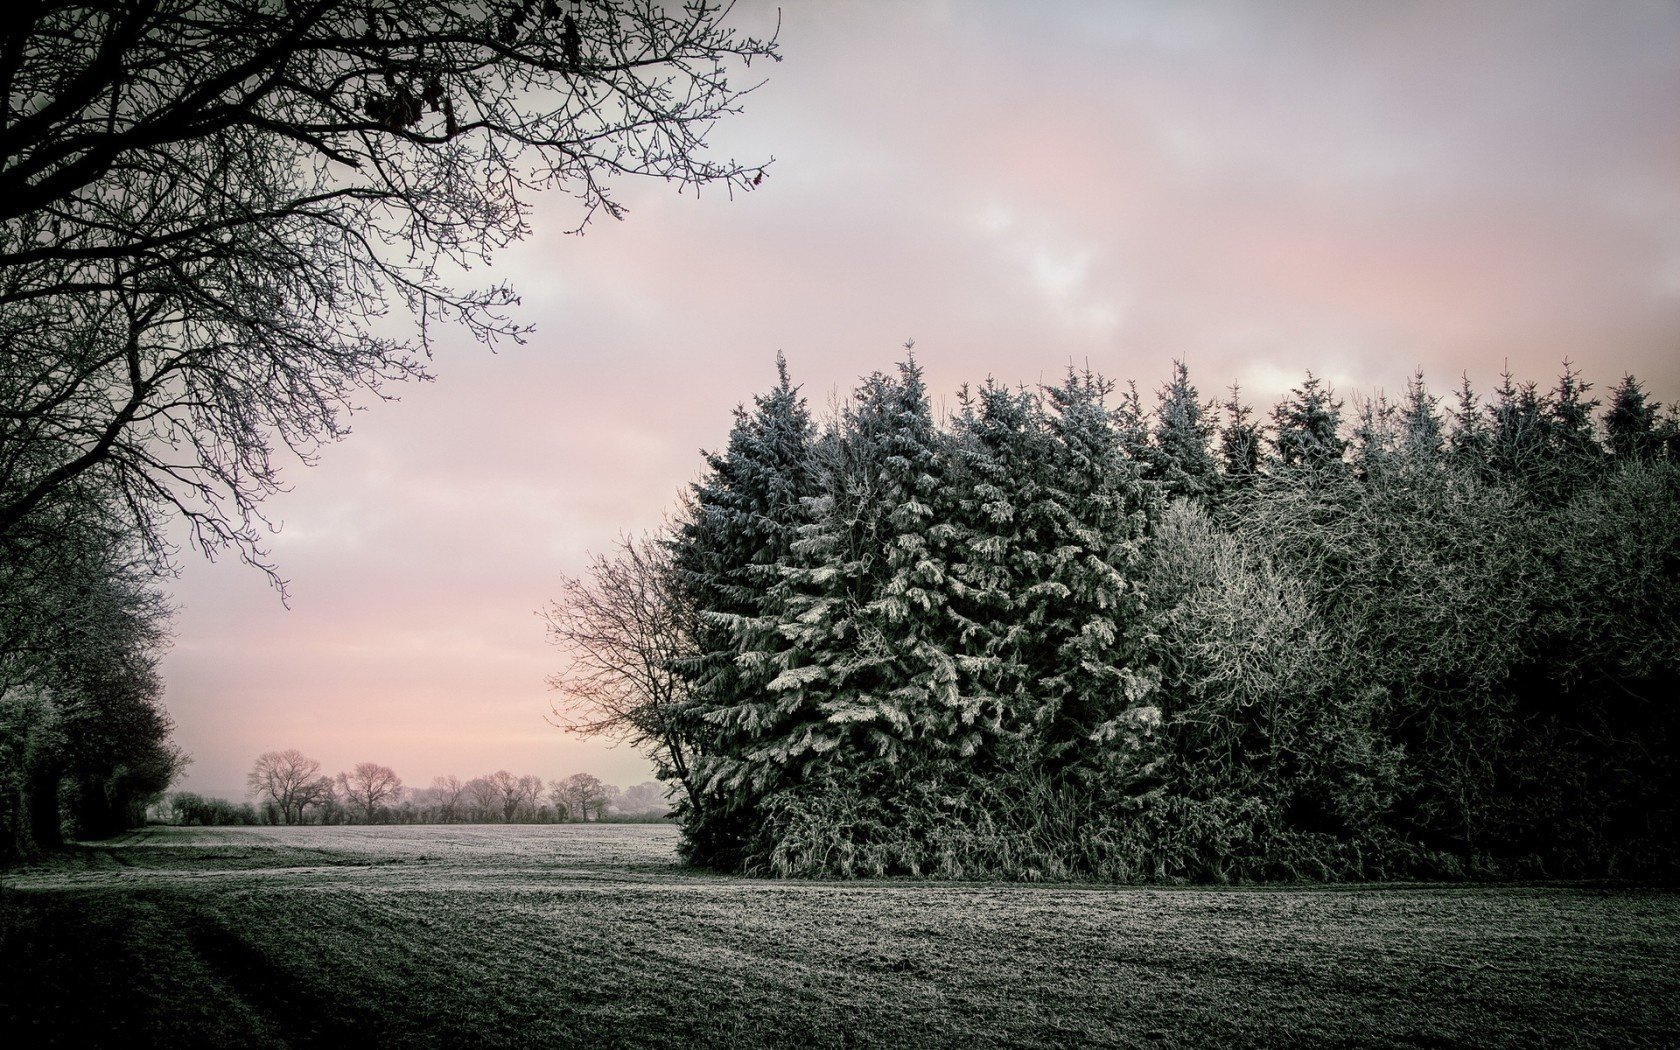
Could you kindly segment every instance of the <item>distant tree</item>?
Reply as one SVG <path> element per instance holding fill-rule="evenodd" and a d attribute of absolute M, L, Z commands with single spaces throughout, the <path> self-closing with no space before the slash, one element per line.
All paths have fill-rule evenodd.
<path fill-rule="evenodd" d="M 383 807 L 399 798 L 403 783 L 393 770 L 377 763 L 363 761 L 351 771 L 339 774 L 338 784 L 353 811 L 357 811 L 365 823 L 376 823 Z"/>
<path fill-rule="evenodd" d="M 624 789 L 620 802 L 623 812 L 631 815 L 654 814 L 663 814 L 670 808 L 666 798 L 666 791 L 663 785 L 655 781 L 647 781 Z"/>
<path fill-rule="evenodd" d="M 610 794 L 605 784 L 593 775 L 579 772 L 570 776 L 559 782 L 560 791 L 566 805 L 569 821 L 588 821 L 592 814 L 597 819 L 605 815 L 605 807 L 610 798 Z"/>
<path fill-rule="evenodd" d="M 304 806 L 315 799 L 321 767 L 319 762 L 294 749 L 265 752 L 257 760 L 247 778 L 248 789 L 260 801 L 271 802 L 276 808 L 282 823 L 293 824 L 302 823 Z"/>
<path fill-rule="evenodd" d="M 562 822 L 573 821 L 569 792 L 569 788 L 565 779 L 558 779 L 549 782 L 547 796 L 555 811 L 555 820 Z"/>
<path fill-rule="evenodd" d="M 256 812 L 250 803 L 236 804 L 222 798 L 208 798 L 192 792 L 176 792 L 171 794 L 162 809 L 163 819 L 167 822 L 185 826 L 253 825 L 260 822 Z"/>
<path fill-rule="evenodd" d="M 339 822 L 336 816 L 341 810 L 338 783 L 332 776 L 324 775 L 318 777 L 299 791 L 296 797 L 299 819 L 312 808 L 319 811 L 323 822 Z"/>
<path fill-rule="evenodd" d="M 494 820 L 500 811 L 502 794 L 498 787 L 487 777 L 476 777 L 466 783 L 462 792 L 471 807 L 473 819 L 481 822 Z"/>
<path fill-rule="evenodd" d="M 464 794 L 465 786 L 457 775 L 451 774 L 434 778 L 432 789 L 435 793 L 438 802 L 441 820 L 445 823 L 452 823 L 457 821 Z"/>
<path fill-rule="evenodd" d="M 506 770 L 499 770 L 484 777 L 496 790 L 500 809 L 502 823 L 511 823 L 520 801 L 520 789 L 518 778 Z"/>
<path fill-rule="evenodd" d="M 542 778 L 535 775 L 527 774 L 519 777 L 516 786 L 518 801 L 518 811 L 528 820 L 536 821 L 541 805 L 541 797 L 544 786 Z"/>

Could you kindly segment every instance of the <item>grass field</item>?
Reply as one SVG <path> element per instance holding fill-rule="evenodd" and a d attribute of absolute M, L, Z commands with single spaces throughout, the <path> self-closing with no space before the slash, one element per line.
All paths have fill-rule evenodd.
<path fill-rule="evenodd" d="M 0 1041 L 6 1045 L 241 1046 L 787 1046 L 1538 1045 L 1673 1046 L 1680 1042 L 1680 893 L 1563 887 L 1135 888 L 977 884 L 768 882 L 700 875 L 675 866 L 673 827 L 635 826 L 151 829 L 6 875 L 0 893 Z"/>

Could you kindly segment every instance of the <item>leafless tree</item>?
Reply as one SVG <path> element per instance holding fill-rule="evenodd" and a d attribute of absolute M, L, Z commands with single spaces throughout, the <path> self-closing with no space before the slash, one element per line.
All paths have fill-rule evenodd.
<path fill-rule="evenodd" d="M 614 556 L 595 556 L 581 578 L 562 577 L 560 598 L 545 611 L 549 640 L 567 656 L 568 667 L 548 680 L 561 697 L 552 704 L 556 724 L 582 736 L 606 735 L 626 741 L 650 754 L 663 778 L 677 780 L 698 805 L 683 717 L 688 697 L 684 680 L 676 669 L 694 654 L 691 612 L 674 580 L 669 550 L 659 536 L 623 537 Z"/>
<path fill-rule="evenodd" d="M 623 812 L 634 815 L 653 814 L 662 814 L 670 808 L 666 800 L 664 786 L 656 782 L 648 781 L 624 789 L 620 802 Z"/>
<path fill-rule="evenodd" d="M 259 756 L 247 778 L 249 790 L 259 801 L 271 802 L 276 806 L 283 822 L 290 824 L 302 823 L 304 806 L 315 802 L 321 767 L 317 760 L 309 758 L 295 748 L 282 751 L 270 751 Z"/>
<path fill-rule="evenodd" d="M 498 770 L 484 778 L 496 789 L 501 809 L 502 822 L 511 823 L 518 807 L 521 795 L 518 778 L 506 770 Z"/>
<path fill-rule="evenodd" d="M 402 782 L 395 772 L 389 767 L 373 762 L 358 763 L 353 771 L 339 774 L 338 784 L 350 805 L 359 812 L 366 823 L 375 823 L 383 805 L 396 800 L 402 789 Z"/>
<path fill-rule="evenodd" d="M 550 780 L 548 784 L 548 800 L 554 807 L 554 820 L 561 822 L 568 820 L 575 820 L 575 816 L 571 815 L 571 805 L 570 796 L 564 780 Z"/>
<path fill-rule="evenodd" d="M 541 806 L 541 796 L 544 784 L 542 778 L 530 774 L 520 776 L 517 782 L 518 802 L 519 811 L 525 815 L 525 819 L 536 820 Z"/>
<path fill-rule="evenodd" d="M 432 789 L 438 801 L 441 821 L 451 824 L 457 820 L 465 786 L 458 776 L 451 774 L 434 778 Z"/>
<path fill-rule="evenodd" d="M 565 801 L 569 820 L 586 822 L 593 813 L 597 819 L 605 814 L 605 807 L 610 797 L 607 785 L 591 774 L 578 772 L 556 783 L 555 788 L 557 795 Z"/>
<path fill-rule="evenodd" d="M 477 777 L 467 782 L 464 788 L 464 794 L 472 809 L 475 820 L 484 821 L 493 819 L 500 809 L 502 794 L 496 785 L 487 777 Z"/>
<path fill-rule="evenodd" d="M 285 447 L 305 457 L 346 432 L 345 416 L 363 396 L 384 396 L 389 383 L 422 377 L 435 323 L 459 324 L 486 343 L 527 332 L 508 312 L 517 297 L 506 285 L 458 291 L 450 278 L 525 235 L 530 194 L 554 188 L 577 198 L 579 229 L 596 213 L 622 214 L 610 181 L 621 175 L 748 190 L 763 177 L 763 166 L 710 159 L 703 135 L 750 91 L 729 79 L 744 63 L 777 56 L 775 41 L 729 28 L 730 8 L 705 0 L 674 5 L 655 0 L 371 0 L 100 0 L 82 4 L 23 3 L 0 25 L 0 555 L 95 483 L 104 495 L 89 505 L 114 527 L 141 536 L 155 560 L 167 562 L 164 520 L 185 514 L 194 545 L 263 564 L 261 500 L 279 485 L 273 453 Z M 386 316 L 393 304 L 411 325 Z"/>
<path fill-rule="evenodd" d="M 327 811 L 334 809 L 338 803 L 338 794 L 337 783 L 332 776 L 322 775 L 304 786 L 296 795 L 298 822 L 302 822 L 307 811 L 312 807 Z"/>

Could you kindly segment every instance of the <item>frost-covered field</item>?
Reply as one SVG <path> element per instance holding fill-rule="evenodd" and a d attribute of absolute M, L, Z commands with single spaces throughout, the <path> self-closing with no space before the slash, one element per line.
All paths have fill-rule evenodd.
<path fill-rule="evenodd" d="M 707 876 L 677 867 L 672 827 L 626 826 L 154 829 L 6 875 L 1 896 L 0 1029 L 6 1044 L 170 1045 L 606 1046 L 1405 1045 L 1675 1045 L 1680 1033 L 1680 895 L 1655 890 L 1437 887 L 1205 889 L 909 883 L 782 883 Z"/>

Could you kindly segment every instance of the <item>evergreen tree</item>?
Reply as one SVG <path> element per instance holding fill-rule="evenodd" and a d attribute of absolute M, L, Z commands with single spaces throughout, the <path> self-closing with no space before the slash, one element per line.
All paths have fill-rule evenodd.
<path fill-rule="evenodd" d="M 1497 475 L 1533 488 L 1541 484 L 1548 472 L 1549 452 L 1548 448 L 1550 405 L 1533 382 L 1517 383 L 1507 368 L 1488 410 L 1491 425 L 1488 440 L 1488 463 Z"/>
<path fill-rule="evenodd" d="M 1202 404 L 1198 390 L 1189 380 L 1187 364 L 1180 360 L 1174 360 L 1172 380 L 1158 392 L 1151 476 L 1164 486 L 1168 494 L 1206 503 L 1216 493 L 1220 480 L 1217 465 L 1208 447 L 1217 429 L 1211 418 L 1215 408 L 1212 403 Z"/>
<path fill-rule="evenodd" d="M 964 390 L 951 444 L 950 505 L 954 530 L 950 546 L 951 630 L 956 645 L 962 694 L 978 699 L 984 725 L 1001 746 L 995 755 L 982 756 L 995 766 L 1032 766 L 1049 712 L 1033 686 L 1034 625 L 1043 615 L 1040 584 L 1045 580 L 1057 514 L 1046 475 L 1051 443 L 1042 400 L 1025 390 L 1011 390 L 989 381 L 974 394 Z"/>
<path fill-rule="evenodd" d="M 1239 385 L 1233 383 L 1229 389 L 1230 396 L 1223 406 L 1226 422 L 1220 433 L 1221 465 L 1226 483 L 1235 486 L 1245 486 L 1252 483 L 1259 470 L 1262 439 L 1260 424 L 1251 423 L 1252 409 L 1241 401 Z"/>
<path fill-rule="evenodd" d="M 1401 453 L 1399 410 L 1380 393 L 1374 398 L 1356 398 L 1357 414 L 1351 445 L 1354 465 L 1360 478 L 1369 479 L 1394 465 Z"/>
<path fill-rule="evenodd" d="M 790 379 L 784 356 L 777 354 L 778 385 L 755 400 L 752 412 L 739 407 L 725 452 L 705 454 L 709 473 L 693 487 L 688 511 L 672 539 L 672 561 L 682 593 L 697 613 L 693 629 L 699 656 L 681 671 L 688 679 L 693 714 L 686 720 L 696 764 L 695 777 L 711 812 L 689 814 L 685 827 L 692 856 L 707 863 L 731 863 L 739 850 L 745 816 L 730 791 L 717 791 L 719 764 L 749 742 L 768 704 L 765 686 L 773 675 L 764 661 L 751 658 L 750 630 L 774 612 L 767 599 L 778 583 L 780 566 L 789 556 L 803 517 L 803 502 L 817 491 L 812 458 L 813 433 L 806 402 Z"/>
<path fill-rule="evenodd" d="M 1143 601 L 1139 583 L 1147 521 L 1159 510 L 1160 497 L 1123 453 L 1123 435 L 1113 424 L 1105 400 L 1113 384 L 1097 375 L 1070 373 L 1063 385 L 1046 390 L 1052 410 L 1048 422 L 1053 443 L 1046 477 L 1051 480 L 1048 498 L 1055 508 L 1055 533 L 1045 538 L 1046 577 L 1035 593 L 1043 605 L 1027 619 L 1039 629 L 1037 692 L 1055 709 L 1045 740 L 1050 759 L 1073 767 L 1089 757 L 1099 769 L 1130 761 L 1139 711 L 1152 701 L 1156 678 L 1142 661 Z M 1123 776 L 1115 776 L 1110 785 L 1124 791 Z M 1089 742 L 1109 745 L 1091 751 Z"/>
<path fill-rule="evenodd" d="M 1565 462 L 1573 472 L 1584 471 L 1601 458 L 1603 450 L 1597 441 L 1593 412 L 1601 403 L 1596 399 L 1589 399 L 1584 395 L 1592 389 L 1592 384 L 1583 382 L 1580 374 L 1566 358 L 1563 372 L 1550 398 L 1549 441 L 1554 457 Z"/>
<path fill-rule="evenodd" d="M 1286 467 L 1299 466 L 1320 470 L 1341 462 L 1347 444 L 1340 436 L 1342 402 L 1334 398 L 1333 393 L 1324 382 L 1309 371 L 1301 386 L 1293 388 L 1289 396 L 1275 407 L 1272 414 L 1275 432 L 1273 442 L 1278 461 Z"/>
<path fill-rule="evenodd" d="M 1451 411 L 1453 426 L 1447 445 L 1449 458 L 1453 463 L 1481 471 L 1487 466 L 1492 440 L 1485 413 L 1466 375 L 1462 375 L 1460 387 L 1456 393 L 1456 405 Z"/>
<path fill-rule="evenodd" d="M 765 616 L 745 626 L 740 660 L 764 668 L 769 678 L 762 697 L 727 716 L 742 734 L 742 744 L 719 756 L 716 778 L 721 789 L 745 794 L 758 809 L 758 838 L 745 859 L 748 866 L 776 868 L 777 814 L 790 819 L 821 803 L 824 792 L 838 792 L 847 799 L 892 799 L 900 773 L 947 754 L 972 753 L 979 739 L 980 704 L 958 693 L 956 665 L 947 645 L 948 582 L 944 551 L 952 530 L 937 523 L 943 469 L 941 446 L 918 366 L 912 356 L 890 377 L 877 372 L 862 383 L 836 431 L 817 444 L 819 494 L 806 501 L 809 519 L 782 565 Z"/>
<path fill-rule="evenodd" d="M 1611 453 L 1621 460 L 1651 459 L 1662 450 L 1658 433 L 1660 405 L 1647 399 L 1646 393 L 1636 378 L 1630 374 L 1625 376 L 1611 394 L 1611 402 L 1605 418 L 1608 442 Z"/>
<path fill-rule="evenodd" d="M 1403 404 L 1399 408 L 1399 432 L 1400 448 L 1412 462 L 1434 462 L 1440 458 L 1446 447 L 1446 438 L 1438 410 L 1439 398 L 1429 394 L 1421 368 L 1408 380 Z"/>

